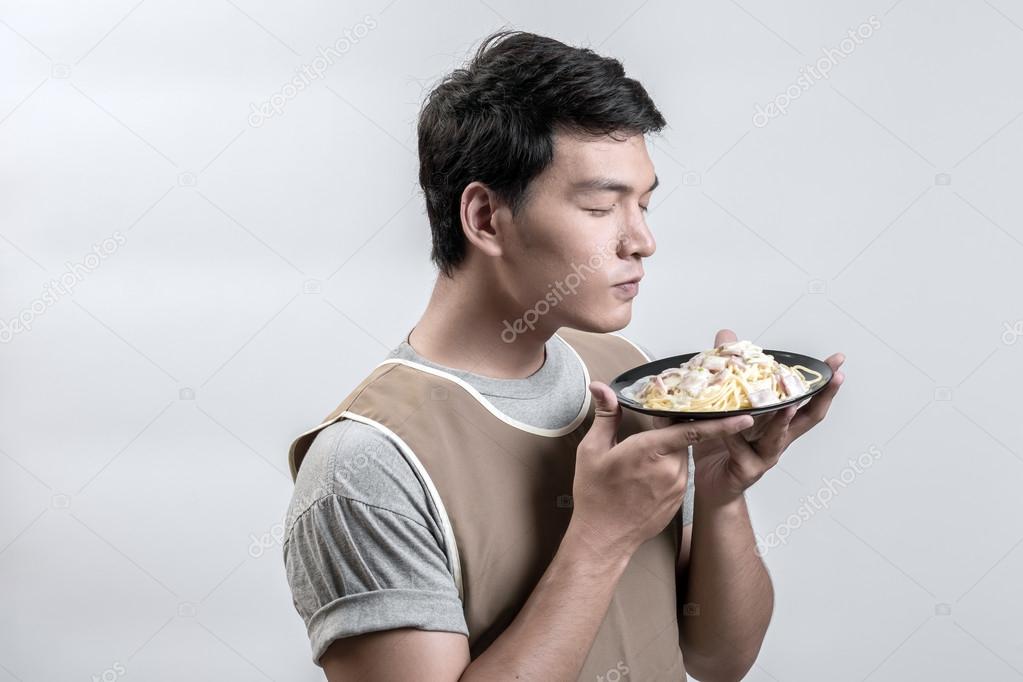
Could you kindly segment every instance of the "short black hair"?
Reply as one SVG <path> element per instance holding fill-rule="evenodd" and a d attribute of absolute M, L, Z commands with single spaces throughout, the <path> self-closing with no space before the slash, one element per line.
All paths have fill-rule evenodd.
<path fill-rule="evenodd" d="M 554 39 L 521 31 L 503 30 L 485 37 L 469 64 L 444 77 L 425 99 L 418 120 L 419 183 L 424 193 L 432 235 L 431 260 L 449 277 L 466 256 L 466 242 L 460 219 L 460 199 L 465 187 L 474 180 L 484 183 L 517 213 L 524 203 L 530 181 L 553 162 L 555 132 L 595 135 L 633 135 L 659 131 L 667 124 L 641 83 L 627 76 L 620 61 L 599 55 L 590 49 L 569 46 Z"/>

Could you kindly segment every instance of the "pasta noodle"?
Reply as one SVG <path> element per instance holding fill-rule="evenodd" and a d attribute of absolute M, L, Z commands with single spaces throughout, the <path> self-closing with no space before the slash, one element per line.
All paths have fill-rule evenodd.
<path fill-rule="evenodd" d="M 746 340 L 721 344 L 716 348 L 698 353 L 678 367 L 671 367 L 657 374 L 644 377 L 622 391 L 624 395 L 637 401 L 645 408 L 678 411 L 727 411 L 768 406 L 805 394 L 815 384 L 824 379 L 820 373 L 802 365 L 788 366 L 778 362 L 761 348 Z M 808 381 L 804 374 L 814 376 Z"/>

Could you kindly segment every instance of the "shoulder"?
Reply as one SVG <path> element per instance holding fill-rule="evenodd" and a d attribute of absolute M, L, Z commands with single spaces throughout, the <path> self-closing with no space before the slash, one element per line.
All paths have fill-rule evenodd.
<path fill-rule="evenodd" d="M 422 483 L 398 448 L 384 433 L 369 425 L 344 418 L 322 429 L 311 444 L 297 478 L 288 514 L 286 533 L 292 528 L 296 519 L 325 498 L 340 498 L 390 512 L 415 522 L 441 537 L 439 524 Z"/>

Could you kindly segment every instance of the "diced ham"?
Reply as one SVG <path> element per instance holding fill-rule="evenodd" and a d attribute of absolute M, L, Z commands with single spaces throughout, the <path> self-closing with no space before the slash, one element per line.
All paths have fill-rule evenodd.
<path fill-rule="evenodd" d="M 729 355 L 744 356 L 746 348 L 742 342 L 735 342 L 731 343 L 727 343 L 723 344 L 716 349 L 722 355 L 731 356 Z"/>
<path fill-rule="evenodd" d="M 781 379 L 781 383 L 787 397 L 795 397 L 804 393 L 803 387 L 796 376 L 791 374 Z"/>
<path fill-rule="evenodd" d="M 665 387 L 670 388 L 678 386 L 682 381 L 684 374 L 682 368 L 671 368 L 660 373 L 660 376 Z"/>
<path fill-rule="evenodd" d="M 704 359 L 702 366 L 713 372 L 717 372 L 723 370 L 727 366 L 728 358 L 720 356 L 709 356 Z"/>
<path fill-rule="evenodd" d="M 779 401 L 771 388 L 759 389 L 748 394 L 748 397 L 752 407 L 761 407 L 773 404 Z"/>
<path fill-rule="evenodd" d="M 720 383 L 732 373 L 725 371 L 720 371 L 715 374 L 714 373 L 709 381 L 708 385 L 716 385 Z"/>
<path fill-rule="evenodd" d="M 707 372 L 691 372 L 684 377 L 680 387 L 689 395 L 694 397 L 700 393 L 707 385 L 711 375 Z"/>

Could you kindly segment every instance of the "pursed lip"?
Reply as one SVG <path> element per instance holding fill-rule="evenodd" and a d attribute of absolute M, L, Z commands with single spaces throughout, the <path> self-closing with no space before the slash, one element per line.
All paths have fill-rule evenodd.
<path fill-rule="evenodd" d="M 617 283 L 612 286 L 617 286 L 625 284 L 635 283 L 638 284 L 642 279 L 644 275 L 641 275 L 628 280 Z"/>

